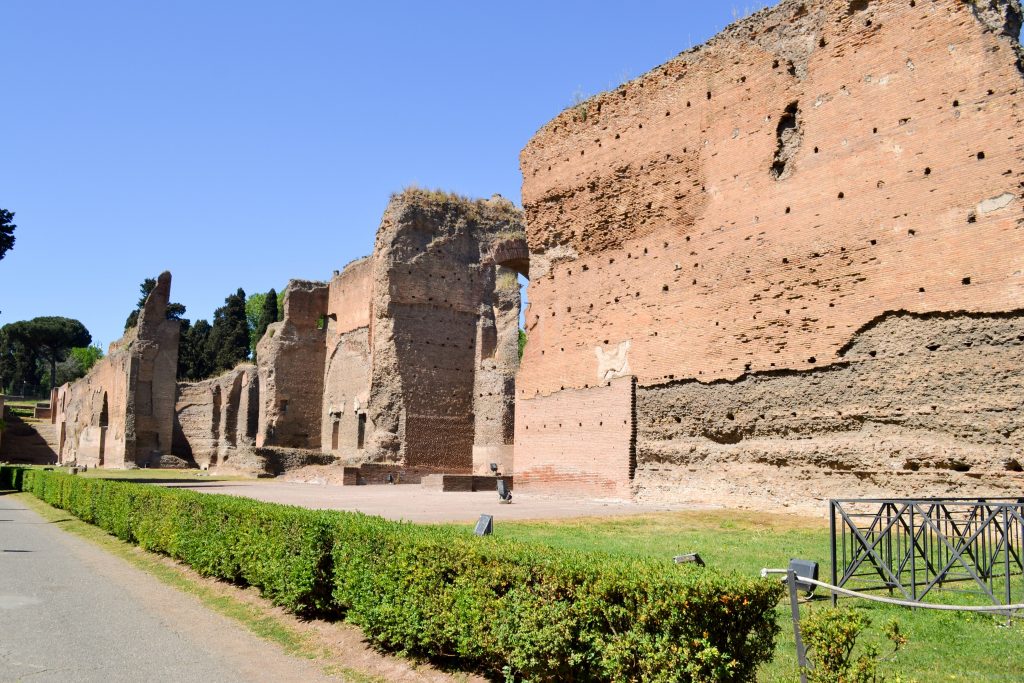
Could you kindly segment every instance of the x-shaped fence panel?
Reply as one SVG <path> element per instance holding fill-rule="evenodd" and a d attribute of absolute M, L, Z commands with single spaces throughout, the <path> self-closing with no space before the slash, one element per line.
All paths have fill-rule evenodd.
<path fill-rule="evenodd" d="M 934 498 L 930 499 L 836 499 L 830 501 L 832 584 L 854 590 L 886 590 L 904 599 L 921 601 L 936 588 L 948 585 L 977 594 L 996 604 L 1009 605 L 1024 598 L 1024 499 L 997 498 L 991 499 Z"/>

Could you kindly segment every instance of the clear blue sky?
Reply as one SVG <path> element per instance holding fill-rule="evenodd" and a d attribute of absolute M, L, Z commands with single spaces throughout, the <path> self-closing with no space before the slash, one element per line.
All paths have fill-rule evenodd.
<path fill-rule="evenodd" d="M 0 263 L 0 324 L 41 315 L 63 315 L 81 320 L 104 347 L 119 336 L 142 279 L 168 268 L 174 274 L 173 298 L 187 306 L 189 319 L 206 318 L 239 285 L 249 293 L 282 287 L 289 278 L 326 279 L 349 261 L 368 253 L 389 194 L 413 183 L 480 197 L 498 193 L 520 202 L 519 151 L 538 128 L 572 102 L 575 93 L 593 94 L 636 76 L 710 37 L 738 16 L 766 2 L 470 2 L 351 3 L 316 1 L 59 2 L 48 0 L 2 0 L 0 22 L 3 27 L 0 206 L 16 212 L 17 245 Z"/>

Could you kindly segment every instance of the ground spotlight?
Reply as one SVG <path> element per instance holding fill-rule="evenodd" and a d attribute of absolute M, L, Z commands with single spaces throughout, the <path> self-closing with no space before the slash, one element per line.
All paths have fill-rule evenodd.
<path fill-rule="evenodd" d="M 818 580 L 819 572 L 819 566 L 817 562 L 795 559 L 791 559 L 788 568 L 795 574 L 796 578 L 795 584 L 798 590 L 803 591 L 809 596 L 813 594 L 815 589 L 815 585 L 799 579 L 807 579 Z"/>
<path fill-rule="evenodd" d="M 673 559 L 676 564 L 692 563 L 702 567 L 706 564 L 698 553 L 688 553 L 675 556 Z"/>
<path fill-rule="evenodd" d="M 478 536 L 482 536 L 491 535 L 493 532 L 493 516 L 485 514 L 482 514 L 477 523 L 474 532 Z"/>

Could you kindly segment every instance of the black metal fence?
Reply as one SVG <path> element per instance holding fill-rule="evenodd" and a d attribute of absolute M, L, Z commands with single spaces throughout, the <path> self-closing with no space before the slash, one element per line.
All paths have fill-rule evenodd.
<path fill-rule="evenodd" d="M 906 600 L 923 601 L 938 587 L 956 588 L 963 592 L 973 593 L 997 605 L 1007 605 L 1024 600 L 1024 499 L 1000 498 L 975 499 L 953 498 L 929 499 L 850 499 L 830 501 L 832 584 L 858 591 L 885 589 Z"/>

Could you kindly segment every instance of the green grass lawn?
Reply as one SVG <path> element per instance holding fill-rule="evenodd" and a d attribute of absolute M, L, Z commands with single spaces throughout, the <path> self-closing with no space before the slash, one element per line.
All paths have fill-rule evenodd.
<path fill-rule="evenodd" d="M 559 547 L 666 558 L 682 553 L 698 552 L 709 567 L 752 575 L 764 567 L 785 567 L 792 556 L 820 562 L 823 580 L 827 580 L 830 569 L 827 521 L 740 511 L 654 513 L 635 517 L 582 519 L 548 522 L 505 522 L 495 526 L 496 535 L 545 543 Z M 875 642 L 884 653 L 891 650 L 881 633 L 882 625 L 896 617 L 909 639 L 909 644 L 881 668 L 888 678 L 896 674 L 921 683 L 933 681 L 1024 681 L 1024 623 L 1007 627 L 1005 618 L 964 613 L 912 610 L 862 601 L 843 601 L 864 610 L 873 621 L 865 642 Z M 760 671 L 759 681 L 786 683 L 798 680 L 789 605 L 778 609 L 781 632 L 775 661 Z M 804 615 L 811 609 L 827 609 L 831 603 L 823 601 L 801 607 Z M 941 601 L 956 603 L 959 596 L 945 595 Z"/>
<path fill-rule="evenodd" d="M 205 471 L 197 469 L 155 469 L 149 468 L 123 469 L 91 468 L 86 472 L 80 472 L 79 476 L 90 478 L 126 480 L 174 480 L 223 481 L 244 480 L 255 478 L 236 475 L 211 475 Z"/>

